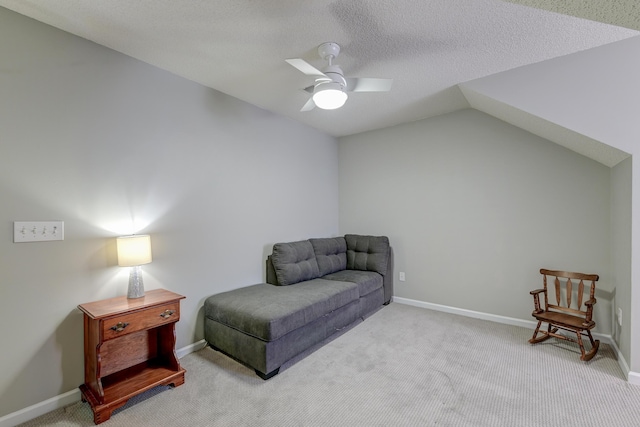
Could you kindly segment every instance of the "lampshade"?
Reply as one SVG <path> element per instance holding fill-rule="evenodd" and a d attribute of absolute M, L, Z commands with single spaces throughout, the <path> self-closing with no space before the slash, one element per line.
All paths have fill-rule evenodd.
<path fill-rule="evenodd" d="M 329 82 L 325 83 L 321 83 L 316 86 L 314 90 L 313 100 L 316 106 L 322 109 L 337 109 L 344 105 L 348 97 L 342 86 L 336 82 Z"/>
<path fill-rule="evenodd" d="M 131 267 L 150 263 L 152 260 L 152 255 L 149 235 L 130 235 L 130 236 L 117 237 L 117 244 L 118 266 Z"/>

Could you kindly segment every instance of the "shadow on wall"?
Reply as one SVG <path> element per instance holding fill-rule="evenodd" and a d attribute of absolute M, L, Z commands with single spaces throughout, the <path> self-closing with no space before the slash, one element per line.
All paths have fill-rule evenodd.
<path fill-rule="evenodd" d="M 196 322 L 193 335 L 191 341 L 191 342 L 196 343 L 204 338 L 204 333 L 204 301 L 211 295 L 207 295 L 200 300 L 198 305 L 199 309 L 196 318 Z"/>
<path fill-rule="evenodd" d="M 274 117 L 275 114 L 258 107 L 250 106 L 242 101 L 227 95 L 214 89 L 207 89 L 206 94 L 206 98 L 204 99 L 205 111 L 210 111 L 212 114 L 210 118 L 212 120 L 218 121 L 227 125 L 234 123 L 239 123 L 243 121 L 237 118 L 248 118 L 255 119 L 261 117 Z M 232 119 L 230 121 L 226 119 Z"/>
<path fill-rule="evenodd" d="M 64 319 L 60 325 L 55 330 L 56 345 L 61 354 L 60 367 L 61 376 L 63 380 L 58 393 L 64 393 L 78 386 L 84 382 L 84 336 L 83 317 L 82 312 L 75 307 Z"/>
<path fill-rule="evenodd" d="M 600 288 L 599 289 L 597 283 L 596 285 L 596 291 L 595 295 L 596 299 L 597 300 L 601 298 L 609 301 L 613 301 L 615 298 L 616 293 L 616 289 L 614 287 L 611 291 Z"/>

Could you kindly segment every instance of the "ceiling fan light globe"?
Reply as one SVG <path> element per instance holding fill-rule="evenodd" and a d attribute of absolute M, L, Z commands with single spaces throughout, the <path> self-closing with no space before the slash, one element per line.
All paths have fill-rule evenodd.
<path fill-rule="evenodd" d="M 316 86 L 313 97 L 314 102 L 318 108 L 329 110 L 342 107 L 347 100 L 348 96 L 342 89 L 340 85 L 336 83 L 324 83 Z"/>

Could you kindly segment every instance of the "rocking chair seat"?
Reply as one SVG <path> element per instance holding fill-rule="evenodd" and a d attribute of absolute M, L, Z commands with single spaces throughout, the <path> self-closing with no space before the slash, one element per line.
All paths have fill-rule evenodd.
<path fill-rule="evenodd" d="M 545 311 L 540 313 L 533 313 L 533 315 L 537 320 L 562 326 L 574 330 L 578 330 L 591 329 L 596 326 L 593 320 L 585 324 L 585 318 L 563 313 L 551 311 Z"/>

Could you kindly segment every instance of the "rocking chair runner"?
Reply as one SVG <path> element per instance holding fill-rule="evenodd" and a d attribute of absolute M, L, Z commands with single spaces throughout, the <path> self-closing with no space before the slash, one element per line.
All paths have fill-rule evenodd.
<path fill-rule="evenodd" d="M 540 272 L 543 276 L 543 289 L 538 289 L 530 292 L 534 299 L 535 308 L 532 314 L 538 321 L 533 337 L 528 341 L 532 344 L 539 343 L 553 337 L 577 343 L 581 352 L 580 360 L 587 361 L 593 358 L 599 349 L 599 340 L 594 340 L 590 331 L 595 327 L 595 323 L 592 319 L 593 307 L 596 303 L 595 294 L 595 282 L 599 280 L 599 276 L 595 274 L 588 274 L 541 269 Z M 555 304 L 549 301 L 549 293 L 547 289 L 547 276 L 556 278 L 553 282 L 555 289 Z M 572 307 L 573 295 L 573 281 L 579 281 L 575 308 Z M 589 337 L 592 349 L 586 353 L 581 336 Z M 589 299 L 583 303 L 585 281 L 590 282 Z M 558 329 L 575 332 L 578 339 L 558 334 Z M 546 331 L 540 329 L 543 322 L 549 324 Z M 540 294 L 544 294 L 544 308 L 540 302 Z"/>

